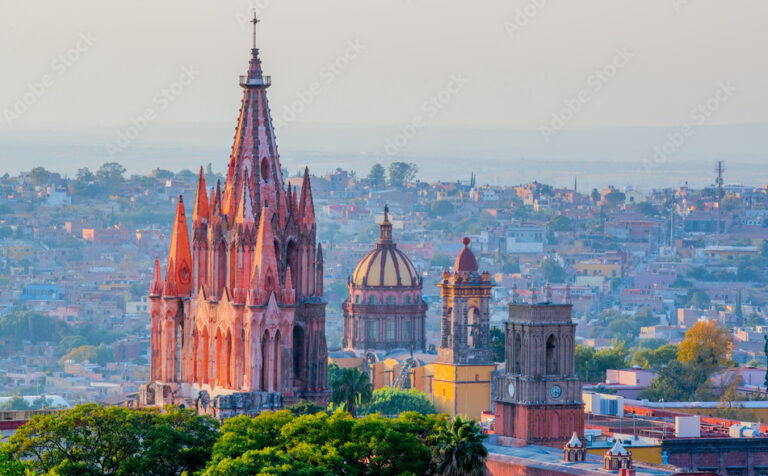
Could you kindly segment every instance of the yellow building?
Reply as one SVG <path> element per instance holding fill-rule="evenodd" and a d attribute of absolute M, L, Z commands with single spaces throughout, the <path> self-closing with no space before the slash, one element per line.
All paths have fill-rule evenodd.
<path fill-rule="evenodd" d="M 609 278 L 622 277 L 622 267 L 620 263 L 616 263 L 591 260 L 586 261 L 581 261 L 574 264 L 574 268 L 578 275 L 589 276 L 603 276 Z"/>
<path fill-rule="evenodd" d="M 432 390 L 433 402 L 438 412 L 448 414 L 452 416 L 461 415 L 479 420 L 482 412 L 490 409 L 490 390 L 491 374 L 496 368 L 495 364 L 477 365 L 461 365 L 437 362 L 432 365 L 434 372 L 432 379 Z"/>
<path fill-rule="evenodd" d="M 488 272 L 479 273 L 476 259 L 469 246 L 470 238 L 463 238 L 464 247 L 455 260 L 453 274 L 447 271 L 443 273 L 443 279 L 438 285 L 441 289 L 442 308 L 441 327 L 441 338 L 437 359 L 432 365 L 431 394 L 437 410 L 453 416 L 458 415 L 479 419 L 482 412 L 490 409 L 490 399 L 491 373 L 495 370 L 490 343 L 490 298 L 492 286 Z"/>

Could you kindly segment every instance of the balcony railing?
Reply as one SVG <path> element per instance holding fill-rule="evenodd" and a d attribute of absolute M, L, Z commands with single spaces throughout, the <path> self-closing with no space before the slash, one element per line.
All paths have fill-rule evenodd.
<path fill-rule="evenodd" d="M 255 78 L 249 79 L 247 75 L 241 75 L 239 83 L 241 87 L 262 86 L 267 87 L 271 85 L 271 76 L 263 76 L 263 78 Z"/>

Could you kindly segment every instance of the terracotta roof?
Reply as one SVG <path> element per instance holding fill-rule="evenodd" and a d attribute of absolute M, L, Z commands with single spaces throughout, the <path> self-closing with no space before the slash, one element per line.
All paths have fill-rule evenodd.
<path fill-rule="evenodd" d="M 466 272 L 478 272 L 478 265 L 474 255 L 468 246 L 471 240 L 467 237 L 464 237 L 462 241 L 465 247 L 459 252 L 454 264 L 454 270 L 459 273 Z"/>

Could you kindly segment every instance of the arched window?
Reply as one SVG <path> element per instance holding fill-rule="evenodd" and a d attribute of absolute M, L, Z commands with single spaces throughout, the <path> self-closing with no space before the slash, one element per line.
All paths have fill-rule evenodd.
<path fill-rule="evenodd" d="M 547 340 L 546 345 L 546 373 L 552 375 L 558 373 L 557 352 L 556 338 L 554 335 L 550 335 Z"/>
<path fill-rule="evenodd" d="M 395 305 L 395 297 L 391 294 L 386 297 L 386 303 L 388 306 L 392 306 Z"/>
<path fill-rule="evenodd" d="M 377 323 L 376 321 L 373 321 L 369 322 L 369 339 L 372 340 L 376 340 L 377 334 Z"/>
<path fill-rule="evenodd" d="M 480 318 L 478 310 L 473 307 L 468 310 L 467 317 L 467 344 L 469 348 L 478 348 L 480 344 Z"/>
<path fill-rule="evenodd" d="M 517 374 L 521 374 L 522 362 L 522 341 L 521 336 L 518 332 L 515 337 L 514 344 L 513 354 L 514 358 L 513 363 L 513 372 Z"/>
<path fill-rule="evenodd" d="M 369 298 L 369 305 L 375 305 L 377 303 L 375 295 L 370 295 Z"/>
<path fill-rule="evenodd" d="M 408 295 L 407 294 L 404 298 L 404 304 L 406 305 L 410 305 L 411 303 L 411 297 Z"/>
<path fill-rule="evenodd" d="M 359 294 L 355 296 L 355 304 L 359 304 L 360 302 L 360 296 Z"/>
<path fill-rule="evenodd" d="M 269 181 L 269 165 L 266 157 L 262 159 L 261 164 L 261 168 L 260 168 L 262 180 L 266 183 L 270 182 Z"/>
<path fill-rule="evenodd" d="M 298 325 L 293 328 L 293 356 L 294 378 L 298 380 L 303 380 L 304 376 L 304 367 L 306 360 L 304 356 L 304 330 Z"/>

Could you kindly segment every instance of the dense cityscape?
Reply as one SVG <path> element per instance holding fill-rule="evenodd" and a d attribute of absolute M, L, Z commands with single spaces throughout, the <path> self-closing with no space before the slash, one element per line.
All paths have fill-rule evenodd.
<path fill-rule="evenodd" d="M 285 104 L 284 90 L 274 96 L 264 58 L 285 64 L 310 49 L 263 45 L 257 35 L 268 0 L 237 16 L 238 26 L 252 25 L 248 63 L 233 90 L 241 95 L 229 155 L 204 149 L 197 137 L 154 158 L 163 147 L 135 146 L 176 99 L 207 101 L 191 86 L 203 72 L 188 63 L 101 152 L 76 158 L 82 143 L 67 148 L 0 134 L 0 154 L 51 146 L 53 162 L 15 158 L 0 176 L 0 475 L 52 475 L 481 475 L 768 476 L 768 191 L 758 147 L 730 155 L 697 152 L 688 142 L 697 130 L 717 144 L 730 134 L 749 142 L 755 133 L 739 114 L 711 129 L 701 128 L 743 91 L 727 79 L 661 140 L 659 131 L 642 130 L 644 102 L 632 110 L 634 130 L 588 131 L 559 143 L 561 132 L 600 92 L 644 55 L 641 47 L 615 47 L 610 61 L 586 75 L 586 86 L 539 125 L 533 153 L 546 155 L 596 133 L 605 137 L 588 161 L 589 147 L 545 161 L 497 156 L 492 141 L 507 134 L 481 126 L 465 138 L 484 137 L 475 157 L 412 155 L 430 122 L 451 109 L 472 111 L 472 104 L 457 99 L 472 80 L 466 68 L 454 69 L 375 153 L 358 152 L 352 166 L 343 157 L 364 129 L 351 127 L 343 144 L 327 150 L 317 144 L 333 140 L 333 114 L 309 135 L 295 135 L 290 125 L 370 47 L 357 37 L 347 40 L 342 55 L 320 67 L 320 78 Z M 50 69 L 3 113 L 11 132 L 44 95 L 97 43 L 97 36 L 81 32 L 75 45 L 51 60 Z M 649 155 L 630 166 L 604 159 L 615 141 L 627 149 L 646 132 L 656 141 Z M 547 4 L 532 0 L 499 25 L 508 39 L 525 42 L 523 31 Z M 176 123 L 185 138 L 207 133 L 226 94 L 217 93 L 205 112 Z M 143 78 L 154 53 L 139 56 Z M 501 140 L 513 143 L 531 132 L 520 130 Z M 537 173 L 514 175 L 516 161 Z M 534 70 L 548 46 L 537 43 Z M 538 76 L 528 87 L 539 90 L 549 85 Z M 278 154 L 278 137 L 295 148 Z M 491 93 L 487 111 L 505 102 Z M 136 159 L 157 164 L 147 174 Z M 443 59 L 432 54 L 429 75 Z M 477 124 L 472 120 L 455 130 L 469 131 Z M 283 31 L 281 39 L 306 37 Z"/>

